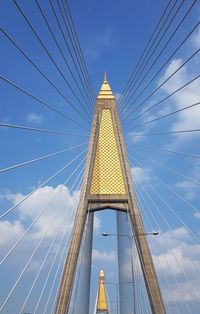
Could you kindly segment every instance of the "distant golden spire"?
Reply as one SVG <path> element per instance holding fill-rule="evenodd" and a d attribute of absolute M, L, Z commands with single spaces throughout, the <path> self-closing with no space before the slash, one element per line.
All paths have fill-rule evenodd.
<path fill-rule="evenodd" d="M 99 276 L 99 289 L 98 293 L 97 308 L 97 313 L 102 312 L 108 313 L 108 304 L 106 292 L 105 285 L 105 277 L 104 272 L 101 268 Z"/>
<path fill-rule="evenodd" d="M 109 84 L 108 84 L 106 72 L 104 74 L 104 80 L 99 93 L 97 98 L 100 99 L 114 99 L 114 95 L 113 94 Z"/>

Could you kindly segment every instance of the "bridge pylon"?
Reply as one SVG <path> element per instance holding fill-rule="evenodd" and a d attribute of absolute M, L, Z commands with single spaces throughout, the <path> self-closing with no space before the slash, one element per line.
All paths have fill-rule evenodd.
<path fill-rule="evenodd" d="M 64 314 L 68 313 L 77 263 L 87 218 L 91 214 L 95 211 L 106 209 L 111 209 L 125 212 L 129 216 L 134 236 L 144 278 L 151 309 L 153 314 L 164 314 L 165 310 L 152 258 L 146 236 L 139 236 L 145 232 L 131 177 L 131 173 L 127 158 L 125 146 L 119 119 L 115 98 L 105 75 L 104 80 L 96 101 L 96 105 L 90 137 L 88 153 L 79 203 L 72 232 L 71 241 L 67 254 L 56 309 L 56 314 Z M 88 314 L 89 312 L 81 314 Z"/>

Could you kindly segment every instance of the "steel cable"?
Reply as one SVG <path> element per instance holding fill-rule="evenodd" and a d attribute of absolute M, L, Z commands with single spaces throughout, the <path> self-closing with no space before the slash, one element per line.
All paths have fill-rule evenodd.
<path fill-rule="evenodd" d="M 186 83 L 167 96 L 162 99 L 151 106 L 139 114 L 134 118 L 131 120 L 133 121 L 140 117 L 146 113 L 153 109 L 163 102 L 168 99 L 172 96 L 176 94 L 176 93 L 180 91 L 189 85 L 194 82 L 198 79 L 200 78 L 200 75 L 198 75 L 196 76 Z"/>
<path fill-rule="evenodd" d="M 84 95 L 81 90 L 77 81 L 69 64 L 55 36 L 45 15 L 38 1 L 39 0 L 35 0 L 37 6 L 40 12 L 47 27 L 52 36 L 57 47 L 71 75 L 72 76 L 75 83 L 81 95 L 84 100 L 84 101 L 87 106 L 87 102 Z M 84 107 L 74 91 L 70 85 L 70 89 L 73 93 L 76 98 L 79 102 L 83 110 L 85 110 Z M 89 118 L 90 120 L 91 118 L 90 114 L 89 114 L 86 109 L 87 114 Z"/>
<path fill-rule="evenodd" d="M 78 36 L 74 22 L 72 16 L 67 0 L 62 0 L 62 2 L 64 10 L 66 17 L 70 17 L 66 19 L 69 21 L 69 26 L 72 31 L 71 32 L 75 42 L 76 43 L 77 51 L 79 51 L 80 57 L 80 58 L 82 61 L 83 67 L 85 70 L 85 75 L 87 78 L 88 84 L 90 87 L 92 102 L 94 102 L 96 97 L 94 93 L 94 92 L 90 78 L 88 70 L 83 54 L 78 37 Z M 67 9 L 66 11 L 65 5 L 66 4 Z"/>
<path fill-rule="evenodd" d="M 55 11 L 52 3 L 51 0 L 49 0 L 49 3 L 52 10 L 54 16 L 56 20 L 62 35 L 65 43 L 67 47 L 73 62 L 75 68 L 77 72 L 82 85 L 85 91 L 86 91 L 85 88 L 85 87 L 79 72 L 78 69 L 77 65 L 75 61 L 72 53 L 71 52 L 70 48 L 68 44 L 65 36 L 60 23 L 56 13 Z"/>
<path fill-rule="evenodd" d="M 187 301 L 182 293 L 181 289 L 180 288 L 176 279 L 176 278 L 172 272 L 167 259 L 165 255 L 164 254 L 162 255 L 166 262 L 166 264 L 169 268 L 169 270 L 176 285 L 177 290 L 178 290 L 181 297 L 182 298 L 185 305 L 188 310 L 188 312 L 192 314 L 189 308 Z M 160 227 L 155 217 L 153 216 L 155 222 L 157 227 L 157 230 L 160 230 Z M 145 203 L 151 214 L 152 216 L 152 213 L 145 200 Z M 159 241 L 156 245 L 159 247 L 159 248 L 161 252 L 161 246 L 160 248 Z M 143 186 L 142 188 L 144 192 L 147 193 Z M 146 218 L 150 221 L 147 214 L 146 213 Z M 140 192 L 142 198 L 144 199 L 143 194 Z M 176 239 L 174 231 L 173 234 L 173 235 L 175 238 Z M 161 231 L 160 235 L 163 236 L 163 234 Z M 134 185 L 138 187 L 136 188 L 139 188 L 137 184 Z M 175 300 L 176 306 L 177 309 L 177 304 Z M 153 205 L 157 207 L 155 204 Z M 169 229 L 173 231 L 173 229 Z M 161 260 L 162 262 L 162 258 L 161 256 Z"/>
<path fill-rule="evenodd" d="M 118 105 L 119 104 L 120 104 L 125 96 L 126 91 L 128 90 L 131 83 L 131 81 L 135 72 L 136 72 L 137 68 L 142 60 L 143 57 L 148 47 L 156 32 L 164 16 L 167 11 L 170 4 L 172 0 L 170 0 L 169 2 L 168 0 L 167 6 L 165 8 L 163 13 L 162 13 L 161 17 L 158 22 L 155 28 L 142 53 L 132 73 L 128 81 L 125 86 L 123 91 L 119 99 Z"/>
<path fill-rule="evenodd" d="M 200 186 L 200 182 L 196 181 L 195 181 L 189 177 L 184 175 L 181 173 L 165 165 L 164 164 L 152 159 L 152 158 L 149 157 L 144 155 L 144 154 L 135 150 L 134 149 L 134 153 L 135 153 L 143 157 L 144 158 L 149 160 L 163 168 L 168 170 L 173 173 L 174 173 L 180 177 L 181 177 L 187 180 L 195 185 Z M 133 151 L 132 149 L 131 151 Z"/>
<path fill-rule="evenodd" d="M 38 279 L 44 265 L 46 260 L 47 259 L 50 252 L 52 246 L 55 241 L 56 238 L 60 231 L 59 228 L 55 236 L 53 241 L 52 241 L 51 245 L 48 250 L 43 261 L 31 286 L 23 304 L 20 310 L 20 314 L 24 309 L 26 304 L 31 294 Z M 70 193 L 73 189 L 73 187 L 75 184 L 80 175 L 80 173 L 79 173 L 72 186 L 70 189 Z M 80 166 L 83 163 L 84 159 L 73 172 L 71 176 L 78 170 Z M 65 185 L 69 179 L 67 179 L 63 184 L 64 187 Z M 68 212 L 66 212 L 66 215 L 64 219 L 68 217 Z M 59 193 L 63 190 L 63 186 L 59 191 Z M 58 211 L 58 213 L 59 213 L 62 208 L 61 207 Z M 58 197 L 58 192 L 57 195 Z M 55 201 L 55 198 L 54 199 Z M 55 217 L 54 218 L 55 220 Z M 67 228 L 66 229 L 67 231 Z"/>
<path fill-rule="evenodd" d="M 54 107 L 50 105 L 46 102 L 39 98 L 35 96 L 29 92 L 22 88 L 18 85 L 14 83 L 6 78 L 0 75 L 0 79 L 4 81 L 5 82 L 18 90 L 28 96 L 40 103 L 44 106 L 53 111 L 54 112 L 55 112 L 64 118 L 70 121 L 84 129 L 85 129 L 85 126 L 84 126 L 70 117 L 61 112 Z"/>
<path fill-rule="evenodd" d="M 156 73 L 150 80 L 147 85 L 146 85 L 135 99 L 133 103 L 132 102 L 132 106 L 144 92 L 150 85 L 158 75 L 165 67 L 168 63 L 185 43 L 194 32 L 195 31 L 197 30 L 200 24 L 200 21 L 198 21 L 192 29 L 178 46 L 173 52 L 170 56 L 164 63 L 161 67 Z M 136 91 L 141 85 L 141 84 L 145 79 L 153 67 L 157 60 L 156 58 L 155 60 L 151 66 L 146 74 L 140 82 L 135 90 Z"/>
<path fill-rule="evenodd" d="M 1 123 L 0 121 L 0 127 L 10 128 L 19 129 L 30 131 L 36 132 L 40 132 L 52 134 L 68 136 L 83 137 L 88 137 L 85 135 L 77 134 L 73 134 L 60 131 L 54 130 L 44 129 L 38 128 L 34 128 L 22 125 L 11 124 L 5 123 Z"/>
<path fill-rule="evenodd" d="M 86 160 L 84 158 L 75 169 L 66 180 L 58 191 L 54 196 L 47 204 L 42 210 L 39 215 L 35 218 L 29 226 L 23 233 L 20 237 L 15 243 L 9 250 L 6 254 L 0 261 L 0 266 L 3 264 L 12 253 L 15 249 L 21 242 L 28 233 L 39 219 L 43 214 L 55 200 L 60 193 L 63 189 L 65 185 L 71 178 L 74 174 L 79 168 L 81 164 Z"/>
<path fill-rule="evenodd" d="M 151 171 L 149 169 L 149 171 L 153 177 L 154 177 L 160 182 L 168 189 L 177 196 L 196 212 L 200 214 L 200 212 L 197 208 L 193 206 L 183 198 L 176 192 L 172 189 L 162 180 Z M 179 216 L 167 202 L 162 198 L 163 201 L 167 207 L 177 218 L 185 227 L 191 235 L 196 241 L 200 243 L 200 240 L 194 233 L 184 222 Z M 139 162 L 135 157 L 131 156 L 137 163 L 138 164 L 143 167 L 142 163 Z"/>
<path fill-rule="evenodd" d="M 80 147 L 88 143 L 89 142 L 86 142 L 79 145 L 76 145 L 71 147 L 65 148 L 67 149 L 62 150 L 52 153 L 36 158 L 30 160 L 17 164 L 1 169 L 0 168 L 0 173 L 1 173 L 12 170 L 17 168 L 22 167 L 29 164 L 35 163 L 35 162 L 43 160 L 53 156 L 61 154 L 72 149 Z"/>
<path fill-rule="evenodd" d="M 68 5 L 67 7 L 67 11 L 64 4 L 64 1 L 62 1 L 62 4 L 64 11 L 62 10 L 61 5 L 58 0 L 57 0 L 57 4 L 59 8 L 65 27 L 66 31 L 67 29 L 68 36 L 71 42 L 73 50 L 77 60 L 84 80 L 86 84 L 85 84 L 87 91 L 85 90 L 87 93 L 90 105 L 93 107 L 94 101 L 95 98 L 94 93 L 89 76 L 88 72 L 83 55 L 81 51 L 81 50 L 77 34 L 75 28 L 70 11 Z M 66 22 L 67 19 L 67 24 Z"/>
<path fill-rule="evenodd" d="M 175 114 L 179 113 L 188 109 L 190 109 L 199 105 L 200 105 L 200 102 L 195 102 L 197 103 L 194 103 L 190 105 L 177 110 L 173 111 L 169 113 L 158 117 L 151 120 L 148 120 L 144 122 L 134 126 L 132 126 L 132 129 L 148 124 L 159 120 L 165 118 L 166 118 Z"/>
<path fill-rule="evenodd" d="M 48 82 L 56 91 L 74 110 L 83 118 L 83 120 L 87 121 L 88 119 L 83 116 L 82 114 L 71 102 L 63 93 L 47 76 L 27 54 L 22 49 L 11 37 L 1 26 L 0 30 L 6 37 L 17 49 L 25 58 L 27 60 L 28 60 L 31 65 L 40 73 L 42 77 L 44 77 L 47 82 L 48 80 Z M 12 0 L 14 1 L 16 0 Z"/>
<path fill-rule="evenodd" d="M 158 151 L 170 153 L 186 157 L 196 158 L 199 159 L 200 157 L 199 155 L 190 154 L 182 152 L 172 150 L 164 149 L 149 145 L 145 145 L 137 143 L 135 143 L 133 144 L 139 146 L 152 149 Z"/>
<path fill-rule="evenodd" d="M 184 130 L 172 131 L 166 132 L 150 133 L 143 133 L 137 134 L 131 133 L 131 135 L 135 137 L 146 136 L 162 135 L 166 135 L 175 134 L 187 133 L 200 132 L 200 129 L 191 129 L 189 130 Z"/>
<path fill-rule="evenodd" d="M 183 17 L 177 26 L 168 40 L 164 46 L 159 54 L 156 58 L 153 64 L 154 65 L 155 63 L 168 45 L 171 40 L 174 36 L 184 21 L 190 12 L 193 8 L 197 1 L 198 0 L 194 0 L 187 11 L 184 15 Z M 181 6 L 184 2 L 183 0 L 179 7 L 181 7 Z"/>
<path fill-rule="evenodd" d="M 196 271 L 200 274 L 200 271 L 197 265 L 193 262 L 192 258 L 184 247 L 182 243 L 183 242 L 179 242 L 177 237 L 173 229 L 168 222 L 160 210 L 158 206 L 156 206 L 152 199 L 151 200 L 150 196 L 148 197 L 154 204 L 154 206 L 159 214 L 162 218 L 169 229 L 172 233 L 173 235 L 173 239 L 175 239 L 179 246 L 180 245 L 183 249 L 184 253 L 186 254 L 190 261 Z M 149 211 L 153 217 L 156 224 L 158 228 L 159 231 L 160 229 L 159 225 L 157 221 L 157 220 L 150 209 L 149 205 L 148 205 L 147 201 L 145 201 L 147 208 L 148 206 Z M 147 196 L 148 194 L 148 193 L 144 187 L 145 186 L 142 186 L 142 190 L 144 191 Z M 147 185 L 150 187 L 152 187 L 149 184 Z M 154 192 L 154 188 L 150 188 L 153 190 Z"/>
<path fill-rule="evenodd" d="M 191 283 L 184 269 L 179 262 L 177 257 L 175 253 L 172 250 L 172 254 L 184 276 L 190 287 L 194 296 L 195 296 L 198 302 L 200 303 L 200 301 L 198 301 L 198 299 L 197 294 L 195 290 L 191 284 Z M 194 266 L 199 273 L 199 270 L 196 265 L 195 265 L 190 257 L 186 252 L 185 249 L 184 251 L 189 258 L 190 262 L 191 262 L 193 266 L 193 268 Z M 147 203 L 146 205 L 148 206 Z M 149 210 L 151 213 L 150 209 Z M 174 240 L 174 235 L 173 237 Z M 172 233 L 174 234 L 174 232 Z M 179 245 L 179 242 L 178 243 Z"/>
<path fill-rule="evenodd" d="M 23 268 L 23 269 L 15 282 L 3 303 L 0 308 L 0 312 L 1 311 L 4 309 L 12 294 L 22 277 L 25 272 L 27 269 L 33 258 L 40 246 L 42 242 L 48 233 L 51 227 L 55 221 L 56 220 L 52 219 L 48 227 L 45 231 L 45 232 L 38 243 L 30 257 L 27 262 Z"/>
<path fill-rule="evenodd" d="M 200 48 L 199 48 L 185 61 L 171 74 L 155 89 L 139 104 L 136 108 L 129 113 L 129 116 L 124 118 L 124 120 L 125 122 L 127 118 L 129 121 L 130 115 L 131 114 L 132 114 L 143 105 L 147 101 L 164 85 L 176 74 L 189 62 L 200 52 Z M 128 121 L 125 123 L 129 123 Z"/>
<path fill-rule="evenodd" d="M 44 181 L 40 184 L 31 192 L 21 200 L 14 205 L 7 209 L 4 213 L 0 215 L 0 219 L 4 218 L 7 214 L 8 214 L 14 209 L 39 190 L 39 189 L 64 170 L 72 163 L 87 151 L 85 150 L 79 154 L 69 162 L 63 167 L 55 172 L 54 174 L 50 176 Z"/>

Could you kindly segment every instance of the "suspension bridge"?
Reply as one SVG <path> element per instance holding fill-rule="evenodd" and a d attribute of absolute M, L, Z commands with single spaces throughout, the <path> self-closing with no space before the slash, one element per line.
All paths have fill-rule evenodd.
<path fill-rule="evenodd" d="M 200 310 L 200 218 L 199 201 L 200 147 L 199 142 L 200 122 L 200 80 L 199 67 L 200 38 L 199 1 L 169 0 L 159 4 L 158 14 L 154 16 L 152 11 L 153 23 L 146 28 L 145 40 L 138 49 L 137 60 L 117 60 L 121 67 L 135 63 L 120 93 L 113 83 L 123 79 L 119 70 L 109 71 L 100 77 L 91 74 L 92 65 L 88 66 L 89 52 L 81 43 L 75 5 L 66 0 L 9 0 L 3 0 L 0 5 L 0 39 L 1 45 L 0 78 L 1 112 L 0 125 L 1 147 L 0 172 L 0 234 L 0 312 L 7 314 L 24 313 L 47 314 L 98 314 L 102 313 L 133 314 L 187 314 L 198 314 Z M 117 49 L 108 34 L 96 41 L 98 50 L 103 45 L 113 49 L 112 59 Z M 78 14 L 92 14 L 82 3 Z M 119 12 L 124 4 L 119 3 Z M 126 22 L 126 16 L 122 16 L 122 21 Z M 141 16 L 144 8 L 139 7 Z"/>

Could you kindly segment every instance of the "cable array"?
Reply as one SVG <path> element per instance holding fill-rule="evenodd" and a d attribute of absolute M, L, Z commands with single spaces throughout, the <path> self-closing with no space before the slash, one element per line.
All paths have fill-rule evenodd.
<path fill-rule="evenodd" d="M 167 313 L 194 313 L 199 306 L 199 298 L 198 283 L 200 279 L 198 258 L 192 252 L 192 247 L 199 247 L 199 232 L 197 222 L 199 215 L 198 197 L 199 193 L 198 162 L 200 154 L 197 143 L 199 136 L 199 125 L 196 119 L 199 114 L 199 70 L 196 65 L 199 61 L 199 44 L 193 45 L 199 31 L 200 22 L 198 17 L 193 19 L 199 1 L 168 1 L 165 8 L 136 65 L 119 99 L 118 104 L 127 146 L 128 154 L 138 204 L 140 208 L 146 231 L 159 230 L 159 235 L 156 239 L 148 237 L 148 239 L 154 262 Z M 144 298 L 137 277 L 140 265 L 134 260 L 135 285 L 136 313 L 148 313 Z M 133 255 L 138 255 L 137 248 L 133 246 Z M 180 236 L 178 232 L 185 232 L 185 236 Z M 190 302 L 188 298 L 190 294 Z"/>
<path fill-rule="evenodd" d="M 10 277 L 1 300 L 0 311 L 9 311 L 21 285 L 28 279 L 26 285 L 16 302 L 15 310 L 21 313 L 25 311 L 33 313 L 54 313 L 67 251 L 69 247 L 71 232 L 76 213 L 77 194 L 82 189 L 85 165 L 87 158 L 88 137 L 93 117 L 95 96 L 68 0 L 48 0 L 45 4 L 37 0 L 33 1 L 30 8 L 25 2 L 14 0 L 10 4 L 18 26 L 15 31 L 7 25 L 0 25 L 0 39 L 5 50 L 10 49 L 8 55 L 21 62 L 22 72 L 0 72 L 0 85 L 9 93 L 4 104 L 6 111 L 14 113 L 7 118 L 2 117 L 0 123 L 0 132 L 2 143 L 2 157 L 6 151 L 9 157 L 5 164 L 0 166 L 0 175 L 5 183 L 6 190 L 0 193 L 1 204 L 0 223 L 3 230 L 16 224 L 16 233 L 12 241 L 2 240 L 5 245 L 0 256 L 0 270 L 4 275 L 4 269 L 9 269 L 13 259 L 22 255 L 15 277 Z M 198 285 L 200 278 L 199 250 L 200 246 L 200 231 L 196 222 L 200 215 L 198 203 L 200 182 L 198 177 L 200 152 L 196 144 L 199 137 L 200 127 L 198 122 L 200 100 L 199 87 L 199 40 L 195 47 L 192 43 L 199 31 L 200 19 L 194 17 L 199 0 L 187 1 L 170 0 L 163 6 L 163 10 L 118 100 L 118 108 L 122 122 L 136 197 L 146 232 L 158 229 L 159 235 L 155 238 L 147 237 L 157 274 L 167 313 L 191 313 L 200 306 Z M 131 287 L 133 312 L 142 314 L 152 312 L 146 289 L 140 252 L 131 228 L 128 214 L 126 220 L 131 241 L 132 277 Z M 76 272 L 75 286 L 72 291 L 75 300 L 79 294 L 86 251 L 91 243 L 86 241 L 90 224 L 88 215 Z M 35 199 L 41 197 L 37 212 L 31 217 L 31 207 Z M 38 120 L 36 114 L 32 120 L 27 119 L 27 113 L 40 113 L 43 118 Z M 43 203 L 40 191 L 50 190 Z M 25 38 L 33 41 L 34 51 L 30 50 Z M 182 73 L 189 74 L 177 83 L 177 77 L 183 77 Z M 176 59 L 179 64 L 169 71 Z M 21 76 L 28 70 L 26 80 Z M 116 307 L 123 308 L 119 303 L 125 300 L 119 300 Z M 63 207 L 62 200 L 63 194 L 66 199 Z M 184 95 L 188 92 L 190 100 Z M 181 105 L 177 100 L 180 95 Z"/>
<path fill-rule="evenodd" d="M 12 225 L 13 216 L 15 221 L 21 225 L 21 231 L 16 234 L 14 241 L 8 244 L 2 252 L 0 260 L 1 271 L 17 256 L 24 255 L 24 259 L 19 266 L 17 277 L 10 278 L 10 282 L 1 301 L 0 311 L 8 310 L 20 286 L 29 275 L 30 270 L 36 262 L 38 272 L 33 274 L 27 290 L 22 292 L 23 298 L 18 300 L 19 312 L 24 312 L 35 294 L 35 288 L 41 287 L 40 295 L 35 300 L 35 311 L 43 304 L 45 299 L 43 294 L 50 278 L 54 277 L 51 293 L 55 306 L 57 292 L 59 287 L 58 282 L 64 262 L 65 256 L 69 243 L 71 228 L 75 215 L 75 207 L 66 203 L 65 208 L 60 203 L 60 196 L 64 195 L 74 200 L 76 196 L 75 192 L 80 190 L 85 164 L 88 141 L 88 132 L 93 117 L 94 103 L 94 94 L 87 67 L 80 45 L 74 22 L 67 1 L 48 1 L 46 9 L 43 4 L 36 0 L 32 3 L 34 9 L 29 16 L 29 9 L 25 3 L 13 0 L 11 4 L 14 13 L 19 23 L 19 27 L 15 33 L 5 25 L 0 25 L 0 39 L 29 71 L 29 75 L 25 82 L 21 77 L 22 72 L 13 77 L 9 72 L 0 73 L 0 80 L 2 87 L 12 95 L 12 100 L 5 106 L 13 108 L 16 100 L 20 114 L 25 108 L 25 112 L 41 112 L 41 122 L 31 122 L 26 119 L 24 113 L 18 118 L 14 114 L 11 120 L 2 119 L 0 126 L 1 135 L 6 134 L 19 142 L 20 150 L 16 153 L 20 156 L 15 159 L 14 151 L 9 151 L 12 157 L 0 169 L 0 176 L 20 177 L 20 171 L 25 170 L 28 178 L 35 171 L 33 165 L 37 165 L 37 169 L 42 169 L 37 175 L 37 182 L 25 192 L 21 193 L 21 197 L 16 202 L 10 199 L 3 205 L 0 217 L 2 226 Z M 20 209 L 27 206 L 46 189 L 52 186 L 56 193 L 49 194 L 45 202 L 41 201 L 41 207 L 32 219 L 20 215 Z M 24 28 L 35 43 L 37 51 L 31 51 L 20 37 Z M 30 149 L 22 146 L 23 139 L 26 135 L 29 140 Z M 39 144 L 36 151 L 31 148 L 36 138 Z M 46 216 L 47 221 L 44 228 L 39 229 Z M 42 179 L 43 168 L 47 170 L 46 178 Z M 62 183 L 58 184 L 62 175 L 67 177 Z M 26 249 L 26 243 L 32 242 L 32 247 Z M 58 208 L 52 214 L 51 209 L 59 204 Z M 42 64 L 36 54 L 43 57 Z M 47 277 L 43 278 L 47 268 L 48 270 Z M 36 15 L 38 22 L 40 18 L 40 24 L 34 21 Z M 56 125 L 51 125 L 53 117 Z M 38 127 L 33 124 L 44 124 Z M 53 78 L 55 72 L 58 79 Z M 50 11 L 53 18 L 52 20 L 49 15 Z M 53 144 L 50 149 L 49 141 Z M 46 38 L 42 35 L 46 31 Z M 58 136 L 55 142 L 54 135 Z M 45 93 L 41 90 L 43 85 Z M 44 307 L 48 306 L 49 300 Z"/>
<path fill-rule="evenodd" d="M 199 243 L 200 240 L 182 219 L 180 215 L 176 212 L 166 199 L 161 195 L 162 191 L 156 187 L 161 183 L 166 189 L 170 189 L 171 192 L 176 194 L 176 196 L 180 197 L 180 200 L 186 203 L 189 207 L 193 206 L 182 197 L 173 189 L 168 186 L 161 178 L 151 171 L 153 170 L 148 169 L 148 174 L 151 175 L 151 183 L 144 178 L 144 182 L 138 182 L 134 180 L 134 167 L 133 169 L 133 175 L 134 185 L 136 189 L 137 196 L 144 220 L 147 225 L 146 230 L 159 230 L 160 237 L 165 237 L 165 229 L 163 223 L 164 223 L 171 234 L 171 236 L 177 247 L 180 247 L 183 253 L 191 264 L 191 266 L 194 272 L 200 273 L 199 265 L 193 258 L 190 254 L 185 247 L 186 243 L 180 242 L 180 241 L 173 226 L 172 226 L 167 218 L 167 213 L 160 209 L 160 205 L 156 199 L 160 199 L 168 210 L 170 210 L 175 216 L 183 227 L 186 228 L 193 238 L 193 239 Z M 163 263 L 163 259 L 169 270 L 171 276 L 179 292 L 180 296 L 184 303 L 188 313 L 192 313 L 188 302 L 186 297 L 183 293 L 180 288 L 180 284 L 177 280 L 176 275 L 172 273 L 170 263 L 171 254 L 172 258 L 179 268 L 181 273 L 182 273 L 189 288 L 193 295 L 193 296 L 197 303 L 199 300 L 198 296 L 198 292 L 193 285 L 191 280 L 188 276 L 185 270 L 183 265 L 181 265 L 180 257 L 176 255 L 175 251 L 166 248 L 166 253 L 154 258 L 161 259 L 161 266 Z M 131 162 L 131 166 L 140 167 L 145 170 L 144 164 L 137 159 L 131 155 L 129 159 Z M 162 238 L 156 242 L 156 248 L 161 252 L 164 250 L 161 248 L 159 242 L 164 244 L 166 240 L 164 239 L 162 243 Z M 174 306 L 179 308 L 180 304 L 175 302 Z M 149 159 L 149 156 L 144 156 L 137 152 L 139 155 Z M 155 245 L 151 240 L 151 246 L 153 245 L 155 251 Z M 163 284 L 163 286 L 166 291 L 166 285 Z M 168 166 L 163 168 L 169 170 Z M 159 282 L 162 283 L 162 277 Z M 182 309 L 178 309 L 179 313 Z M 169 276 L 168 274 L 169 280 L 171 280 Z M 164 295 L 167 292 L 163 292 Z M 168 306 L 166 303 L 166 307 Z M 159 276 L 159 269 L 158 274 Z"/>
<path fill-rule="evenodd" d="M 140 69 L 142 65 L 142 64 L 139 63 L 143 63 L 143 57 L 145 59 L 151 48 L 154 44 L 155 41 L 154 36 L 159 28 L 160 24 L 162 21 L 164 17 L 167 12 L 168 8 L 169 8 L 172 1 L 170 1 L 172 0 L 168 1 L 167 5 L 164 10 L 156 26 L 141 55 L 138 62 L 137 63 L 124 89 L 118 103 L 120 104 L 128 94 L 128 90 L 130 90 L 132 83 L 132 81 L 135 77 L 137 73 Z M 169 15 L 170 15 L 172 10 L 174 7 L 175 3 L 174 3 L 172 8 L 168 14 L 166 20 L 165 18 L 165 22 L 163 23 L 161 28 L 156 36 L 157 38 L 161 31 L 163 27 L 163 26 L 167 20 Z M 150 48 L 147 47 L 150 45 Z M 146 54 L 146 50 L 148 50 L 147 52 Z M 153 41 L 153 43 L 150 42 Z M 139 69 L 136 68 L 140 67 L 139 68 Z"/>
<path fill-rule="evenodd" d="M 174 36 L 177 32 L 184 22 L 185 20 L 191 12 L 193 8 L 194 8 L 197 1 L 198 0 L 192 2 L 192 3 L 186 11 L 184 15 L 169 38 L 166 42 L 164 46 L 161 50 L 160 54 L 156 56 L 155 60 L 153 63 L 153 65 L 157 62 L 160 56 L 166 48 L 173 38 Z M 163 39 L 168 33 L 168 31 L 173 24 L 172 22 L 177 15 L 184 3 L 184 1 L 181 1 L 179 4 L 178 8 L 176 9 L 175 13 L 165 29 L 164 28 L 163 34 L 159 40 L 155 48 L 146 63 L 144 67 L 139 73 L 141 74 L 148 63 L 150 61 L 151 57 L 158 48 Z M 173 11 L 178 1 L 175 1 L 168 15 L 167 16 L 166 20 L 168 19 L 171 13 L 173 13 Z M 161 30 L 165 24 L 165 21 L 162 25 Z M 146 78 L 148 72 L 143 76 Z M 186 40 L 190 37 L 188 36 L 187 35 L 185 40 Z M 168 63 L 171 58 L 170 56 L 170 58 L 165 65 Z M 141 87 L 141 81 L 138 85 Z M 174 56 L 174 55 L 177 51 L 173 53 L 172 56 Z M 192 32 L 195 32 L 193 31 L 197 28 L 194 28 Z M 154 42 L 155 43 L 156 43 L 157 37 Z M 151 48 L 153 47 L 150 47 L 149 51 L 151 51 Z M 138 76 L 135 78 L 137 79 L 140 77 Z M 165 10 L 164 14 L 166 12 Z M 149 72 L 151 69 L 150 67 L 150 69 Z"/>

